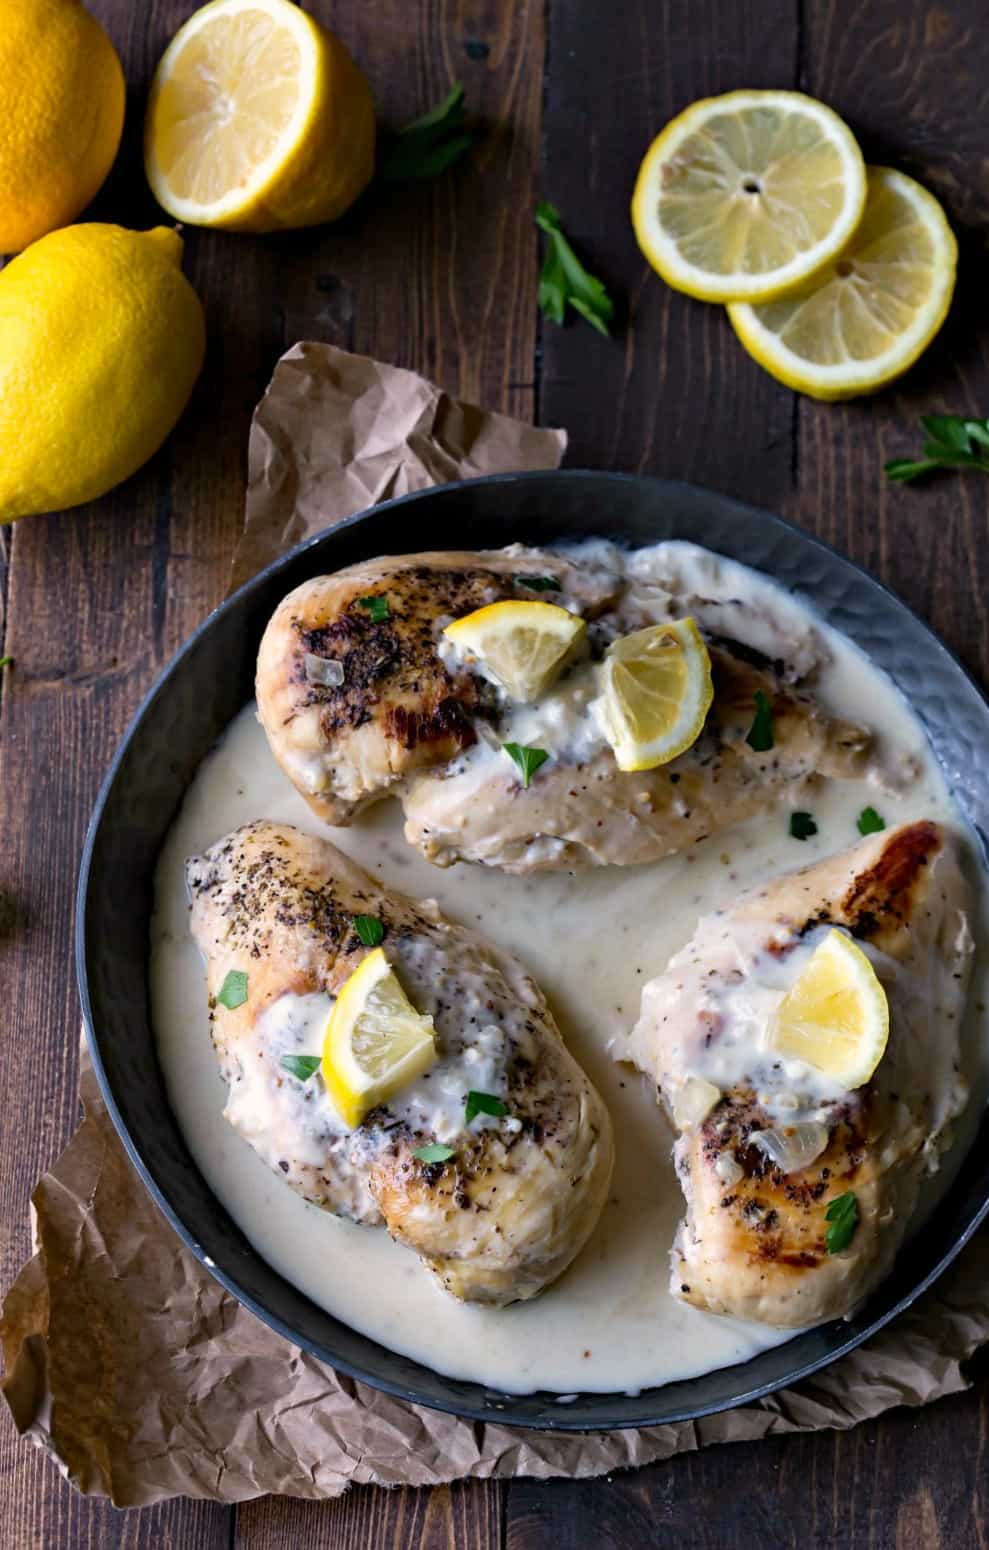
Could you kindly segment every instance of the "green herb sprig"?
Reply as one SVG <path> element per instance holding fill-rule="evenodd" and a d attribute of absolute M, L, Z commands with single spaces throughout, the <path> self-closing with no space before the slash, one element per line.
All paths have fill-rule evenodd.
<path fill-rule="evenodd" d="M 745 740 L 748 745 L 756 752 L 768 752 L 774 748 L 774 736 L 772 704 L 762 689 L 757 689 L 754 696 L 755 704 L 755 712 L 752 724 Z"/>
<path fill-rule="evenodd" d="M 864 836 L 883 831 L 886 826 L 885 820 L 873 806 L 866 806 L 859 815 L 857 821 L 857 827 L 860 834 Z"/>
<path fill-rule="evenodd" d="M 363 914 L 352 916 L 353 926 L 361 942 L 365 947 L 374 948 L 380 944 L 384 937 L 384 927 L 381 921 L 376 917 Z"/>
<path fill-rule="evenodd" d="M 561 590 L 561 584 L 558 579 L 550 576 L 532 575 L 521 575 L 516 575 L 514 579 L 517 585 L 523 586 L 532 591 L 540 592 Z"/>
<path fill-rule="evenodd" d="M 412 1156 L 418 1160 L 428 1164 L 447 1161 L 455 1155 L 453 1147 L 439 1143 L 430 1143 L 413 1150 Z"/>
<path fill-rule="evenodd" d="M 245 971 L 235 970 L 229 970 L 215 1000 L 230 1011 L 237 1009 L 248 1000 L 248 975 Z"/>
<path fill-rule="evenodd" d="M 386 139 L 379 159 L 378 178 L 387 182 L 430 179 L 439 176 L 470 150 L 474 142 L 474 132 L 467 127 L 464 116 L 464 88 L 461 81 L 453 85 L 448 94 L 435 108 L 409 123 Z"/>
<path fill-rule="evenodd" d="M 12 655 L 6 655 L 0 658 L 0 669 L 7 667 L 13 667 L 15 664 L 15 660 Z"/>
<path fill-rule="evenodd" d="M 979 470 L 989 474 L 989 420 L 969 419 L 962 416 L 947 414 L 922 417 L 920 423 L 928 439 L 923 444 L 923 459 L 896 459 L 885 463 L 885 474 L 895 481 L 905 482 L 919 478 L 936 471 L 954 468 Z"/>
<path fill-rule="evenodd" d="M 469 1125 L 476 1115 L 481 1113 L 496 1117 L 503 1117 L 508 1111 L 503 1101 L 491 1094 L 480 1091 L 470 1090 L 467 1095 L 465 1106 L 465 1123 Z"/>
<path fill-rule="evenodd" d="M 588 272 L 578 259 L 562 228 L 559 212 L 552 204 L 542 199 L 536 206 L 535 219 L 537 225 L 547 236 L 547 247 L 539 280 L 538 303 L 541 312 L 552 322 L 563 324 L 567 305 L 571 307 L 600 333 L 607 336 L 614 317 L 614 304 L 602 282 Z"/>
<path fill-rule="evenodd" d="M 841 1253 L 850 1243 L 855 1233 L 859 1220 L 859 1208 L 856 1195 L 849 1191 L 833 1199 L 828 1206 L 825 1213 L 826 1220 L 830 1223 L 825 1234 L 825 1245 L 828 1255 Z"/>
<path fill-rule="evenodd" d="M 281 1057 L 280 1065 L 302 1082 L 308 1081 L 321 1066 L 321 1056 L 297 1056 L 287 1055 Z"/>
<path fill-rule="evenodd" d="M 521 773 L 523 789 L 528 789 L 532 775 L 550 758 L 548 751 L 535 747 L 509 742 L 502 745 L 504 750 L 515 763 Z"/>

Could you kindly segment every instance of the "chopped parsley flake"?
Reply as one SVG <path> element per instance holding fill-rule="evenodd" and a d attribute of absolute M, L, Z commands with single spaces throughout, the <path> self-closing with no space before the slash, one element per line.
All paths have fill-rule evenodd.
<path fill-rule="evenodd" d="M 498 1097 L 485 1092 L 472 1090 L 467 1093 L 465 1109 L 465 1123 L 469 1125 L 476 1115 L 481 1113 L 496 1117 L 504 1116 L 507 1111 L 506 1106 Z"/>
<path fill-rule="evenodd" d="M 322 1059 L 318 1056 L 294 1056 L 288 1055 L 281 1058 L 281 1066 L 301 1081 L 305 1082 L 319 1069 Z"/>
<path fill-rule="evenodd" d="M 756 709 L 753 721 L 746 739 L 747 744 L 756 752 L 768 752 L 774 747 L 772 707 L 770 700 L 761 689 L 757 689 L 754 696 Z"/>
<path fill-rule="evenodd" d="M 545 750 L 535 747 L 520 745 L 516 743 L 504 743 L 502 748 L 516 764 L 521 774 L 523 788 L 528 789 L 531 777 L 549 758 L 549 753 Z"/>
<path fill-rule="evenodd" d="M 384 928 L 381 921 L 373 916 L 361 914 L 353 917 L 353 926 L 362 944 L 369 948 L 377 947 L 384 938 Z"/>
<path fill-rule="evenodd" d="M 868 806 L 858 815 L 857 824 L 859 833 L 864 836 L 883 831 L 886 826 L 885 821 L 875 808 Z"/>
<path fill-rule="evenodd" d="M 789 824 L 789 832 L 792 837 L 803 842 L 818 832 L 818 827 L 812 815 L 808 812 L 799 810 L 791 813 Z"/>
<path fill-rule="evenodd" d="M 825 1244 L 828 1254 L 838 1254 L 848 1247 L 855 1233 L 859 1219 L 859 1209 L 856 1195 L 849 1191 L 833 1199 L 828 1206 L 824 1216 L 830 1224 L 825 1233 Z"/>
<path fill-rule="evenodd" d="M 454 1156 L 454 1149 L 447 1145 L 439 1143 L 433 1143 L 424 1145 L 413 1150 L 412 1156 L 418 1160 L 428 1164 L 447 1161 Z"/>
<path fill-rule="evenodd" d="M 234 1010 L 246 1002 L 248 998 L 248 975 L 245 971 L 231 970 L 227 974 L 216 998 L 217 1002 L 229 1010 Z"/>

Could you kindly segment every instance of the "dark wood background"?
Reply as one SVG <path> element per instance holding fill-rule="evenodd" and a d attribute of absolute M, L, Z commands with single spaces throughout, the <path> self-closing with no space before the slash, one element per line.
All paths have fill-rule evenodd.
<path fill-rule="evenodd" d="M 6 1012 L 0 1054 L 0 1282 L 6 1288 L 29 1250 L 28 1191 L 77 1124 L 77 1008 L 71 965 L 72 892 L 87 815 L 114 747 L 147 683 L 221 595 L 241 517 L 248 418 L 278 355 L 299 337 L 322 338 L 427 372 L 459 395 L 570 430 L 569 463 L 684 477 L 782 511 L 869 567 L 926 617 L 984 683 L 989 677 L 989 483 L 970 474 L 911 489 L 883 482 L 882 461 L 915 450 L 917 414 L 942 409 L 989 414 L 986 227 L 989 216 L 989 7 L 986 0 L 365 0 L 322 0 L 309 6 L 347 41 L 371 79 L 384 121 L 400 122 L 432 104 L 458 76 L 485 131 L 471 162 L 435 185 L 371 193 L 340 227 L 266 239 L 188 232 L 185 265 L 207 306 L 210 346 L 205 374 L 175 435 L 139 476 L 91 508 L 0 529 L 0 575 L 7 604 L 2 649 L 17 658 L 3 685 L 0 745 L 0 987 Z M 458 1550 L 581 1550 L 590 1547 L 953 1547 L 985 1547 L 989 1384 L 978 1381 L 970 1393 L 918 1413 L 900 1411 L 852 1431 L 715 1449 L 600 1482 L 472 1484 L 421 1492 L 356 1489 L 340 1502 L 309 1505 L 270 1498 L 235 1510 L 182 1501 L 128 1514 L 76 1496 L 47 1461 L 0 1426 L 0 1539 L 6 1550 L 88 1550 L 442 1547 Z M 900 386 L 850 406 L 821 406 L 779 387 L 741 352 L 722 313 L 667 291 L 637 253 L 627 214 L 639 156 L 662 123 L 695 97 L 744 85 L 799 87 L 832 103 L 852 124 L 868 156 L 917 174 L 945 201 L 962 243 L 960 294 L 942 336 Z M 158 219 L 140 169 L 140 126 L 148 78 L 168 38 L 194 8 L 193 0 L 89 0 L 121 51 L 131 92 L 124 146 L 96 213 L 138 227 Z M 537 194 L 556 201 L 580 250 L 627 306 L 614 338 L 541 324 L 536 307 L 537 241 L 530 214 Z"/>

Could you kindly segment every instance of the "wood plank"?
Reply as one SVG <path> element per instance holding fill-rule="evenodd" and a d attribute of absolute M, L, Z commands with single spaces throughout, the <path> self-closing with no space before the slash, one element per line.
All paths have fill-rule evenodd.
<path fill-rule="evenodd" d="M 989 46 L 984 7 L 975 0 L 951 0 L 934 8 L 924 0 L 874 0 L 865 8 L 850 0 L 814 0 L 807 6 L 802 87 L 834 105 L 851 122 L 869 161 L 893 163 L 926 183 L 941 198 L 961 240 L 959 291 L 947 324 L 923 360 L 896 385 L 875 397 L 837 406 L 799 401 L 798 485 L 786 511 L 882 577 L 937 629 L 973 671 L 989 677 L 986 526 L 989 509 L 989 482 L 978 476 L 945 476 L 914 487 L 891 484 L 881 472 L 885 459 L 918 453 L 920 414 L 943 411 L 989 413 L 989 330 L 985 314 L 985 247 L 979 225 L 989 214 L 989 188 L 984 171 L 989 163 Z"/>
<path fill-rule="evenodd" d="M 394 1546 L 399 1550 L 501 1550 L 503 1543 L 502 1488 L 499 1482 L 469 1481 L 427 1490 L 392 1490 L 357 1485 L 336 1501 L 309 1503 L 269 1497 L 239 1508 L 233 1550 L 282 1550 L 289 1544 L 296 1550 L 381 1550 Z"/>
<path fill-rule="evenodd" d="M 741 86 L 790 86 L 797 63 L 797 0 L 762 0 L 754 26 L 752 9 L 729 0 L 629 0 L 619 8 L 576 0 L 553 0 L 540 193 L 559 206 L 565 226 L 583 258 L 628 305 L 627 326 L 620 322 L 611 341 L 600 338 L 581 322 L 543 326 L 540 420 L 565 425 L 570 432 L 569 465 L 603 467 L 689 479 L 769 506 L 778 505 L 791 490 L 792 395 L 765 375 L 749 371 L 722 309 L 701 304 L 668 289 L 640 255 L 629 220 L 629 202 L 640 159 L 654 136 L 672 116 L 698 97 Z"/>

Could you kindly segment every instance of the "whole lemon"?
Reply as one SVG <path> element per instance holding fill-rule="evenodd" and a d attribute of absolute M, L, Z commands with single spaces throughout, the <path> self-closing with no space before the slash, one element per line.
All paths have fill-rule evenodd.
<path fill-rule="evenodd" d="M 51 230 L 72 222 L 96 194 L 111 168 L 121 137 L 125 104 L 125 82 L 118 56 L 102 27 L 77 0 L 0 0 L 0 253 L 16 253 Z"/>
<path fill-rule="evenodd" d="M 159 227 L 144 234 L 105 224 L 83 224 L 58 230 L 39 240 L 0 271 L 0 523 L 43 511 L 58 510 L 95 498 L 128 477 L 158 449 L 182 412 L 202 365 L 205 343 L 203 311 L 196 293 L 180 271 L 183 243 L 175 231 Z"/>

